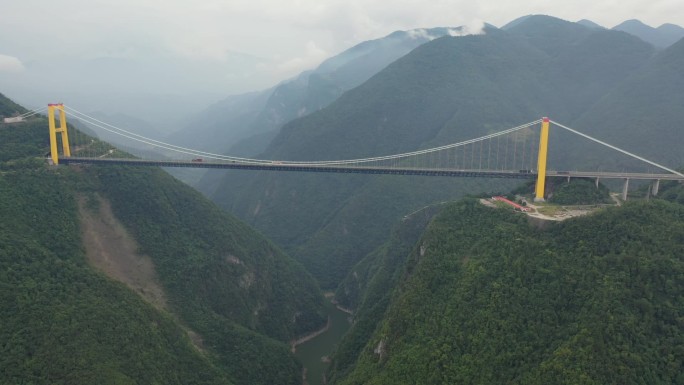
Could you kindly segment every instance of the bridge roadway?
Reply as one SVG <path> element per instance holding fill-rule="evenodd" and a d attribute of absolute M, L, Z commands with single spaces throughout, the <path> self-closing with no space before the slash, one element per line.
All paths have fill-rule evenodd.
<path fill-rule="evenodd" d="M 236 162 L 179 161 L 171 160 L 166 161 L 134 159 L 63 157 L 59 157 L 59 164 L 84 164 L 167 167 L 252 170 L 311 172 L 372 174 L 407 175 L 495 178 L 534 179 L 538 173 L 534 170 L 473 170 L 440 168 L 436 169 L 426 168 L 415 168 L 339 165 L 311 164 L 280 162 L 262 163 Z M 616 179 L 651 180 L 675 180 L 684 182 L 684 177 L 673 174 L 663 174 L 599 172 L 559 171 L 547 171 L 547 176 L 553 177 Z"/>

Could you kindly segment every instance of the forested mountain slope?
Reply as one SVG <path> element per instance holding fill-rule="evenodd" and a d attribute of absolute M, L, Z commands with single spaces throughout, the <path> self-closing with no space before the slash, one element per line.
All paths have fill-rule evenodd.
<path fill-rule="evenodd" d="M 671 202 L 675 202 L 684 205 L 684 185 L 673 182 L 667 182 L 662 185 L 661 191 L 659 194 L 660 198 Z"/>
<path fill-rule="evenodd" d="M 589 109 L 617 85 L 646 64 L 655 53 L 654 47 L 629 34 L 613 31 L 590 29 L 580 25 L 542 16 L 532 16 L 516 26 L 509 28 L 507 32 L 528 42 L 548 54 L 546 60 L 543 64 L 543 72 L 538 74 L 539 78 L 543 85 L 551 91 L 548 97 L 553 98 L 554 106 L 563 106 L 549 111 L 547 115 L 560 122 L 571 123 L 580 115 Z"/>
<path fill-rule="evenodd" d="M 359 85 L 391 63 L 421 44 L 442 36 L 460 32 L 459 28 L 432 28 L 395 32 L 385 37 L 360 43 L 326 60 L 313 70 L 306 71 L 295 77 L 266 90 L 228 97 L 195 115 L 185 129 L 180 130 L 169 137 L 169 142 L 206 151 L 245 157 L 252 157 L 263 152 L 285 123 L 319 110 L 330 104 L 346 91 Z M 218 188 L 216 179 L 227 174 L 240 185 L 242 173 L 210 170 L 168 170 L 174 175 L 194 186 L 208 196 Z"/>
<path fill-rule="evenodd" d="M 12 364 L 11 379 L 33 378 L 35 383 L 184 383 L 297 384 L 301 382 L 300 366 L 290 352 L 287 342 L 324 325 L 321 291 L 303 268 L 245 225 L 225 214 L 199 194 L 158 169 L 48 167 L 41 157 L 47 150 L 47 120 L 36 117 L 25 123 L 0 126 L 0 182 L 3 192 L 0 232 L 3 269 L 2 289 L 3 313 L 1 317 L 3 359 Z M 111 205 L 112 211 L 138 243 L 140 252 L 151 257 L 166 295 L 168 312 L 155 310 L 131 291 L 91 269 L 84 259 L 77 200 L 86 201 L 85 207 L 95 211 L 104 200 Z M 191 345 L 183 327 L 199 333 L 201 352 Z M 72 135 L 74 149 L 90 143 L 89 139 L 79 144 Z"/>
<path fill-rule="evenodd" d="M 32 119 L 25 123 L 10 125 L 0 124 L 0 260 L 0 362 L 0 383 L 65 384 L 124 384 L 147 383 L 184 384 L 231 384 L 230 376 L 193 347 L 184 330 L 169 315 L 155 309 L 121 284 L 108 279 L 88 266 L 81 247 L 78 214 L 73 186 L 80 178 L 69 169 L 48 169 L 42 160 L 34 160 L 33 155 L 44 153 L 46 124 L 45 119 Z"/>
<path fill-rule="evenodd" d="M 390 154 L 465 140 L 510 127 L 547 115 L 563 121 L 585 111 L 652 57 L 653 47 L 629 35 L 615 31 L 595 30 L 550 17 L 531 17 L 504 31 L 489 28 L 484 36 L 445 37 L 426 43 L 390 65 L 360 86 L 349 91 L 325 109 L 285 125 L 262 157 L 289 160 L 342 159 Z M 324 287 L 335 287 L 357 261 L 384 242 L 395 221 L 405 214 L 431 203 L 488 190 L 509 190 L 499 181 L 442 180 L 414 178 L 313 175 L 285 175 L 263 173 L 244 178 L 226 178 L 218 184 L 212 199 L 254 225 L 304 263 Z"/>
<path fill-rule="evenodd" d="M 250 107 L 250 114 L 240 115 L 247 119 L 231 120 L 235 110 L 231 107 L 221 109 L 226 103 L 221 101 L 208 112 L 208 120 L 212 128 L 209 133 L 205 128 L 205 117 L 198 116 L 196 124 L 178 133 L 171 139 L 183 142 L 186 138 L 201 148 L 213 148 L 222 153 L 239 156 L 252 157 L 264 151 L 286 123 L 319 110 L 329 105 L 346 91 L 358 86 L 391 63 L 417 47 L 438 37 L 461 32 L 461 28 L 432 28 L 404 31 L 397 31 L 385 37 L 360 43 L 324 61 L 314 70 L 304 72 L 295 78 L 284 82 L 273 88 L 256 94 L 257 104 L 242 103 L 243 108 Z M 209 170 L 198 182 L 193 182 L 194 186 L 208 196 L 215 194 L 221 187 L 218 179 L 229 178 L 233 186 L 247 183 L 249 176 L 239 172 Z M 226 195 L 225 200 L 232 200 L 233 190 L 240 190 L 239 186 L 231 190 L 222 189 L 217 193 Z M 225 99 L 243 101 L 248 95 Z"/>
<path fill-rule="evenodd" d="M 11 117 L 25 113 L 27 110 L 21 106 L 15 103 L 0 92 L 0 118 Z"/>
<path fill-rule="evenodd" d="M 525 216 L 483 206 L 475 200 L 467 200 L 450 206 L 437 216 L 413 250 L 400 285 L 394 294 L 388 311 L 350 374 L 335 382 L 339 384 L 413 384 L 417 383 L 524 384 L 670 384 L 684 382 L 684 336 L 684 258 L 684 206 L 663 201 L 635 202 L 557 224 L 544 231 L 530 227 Z"/>
<path fill-rule="evenodd" d="M 651 160 L 677 168 L 684 166 L 684 120 L 684 91 L 684 39 L 682 39 L 657 55 L 647 64 L 615 88 L 572 124 L 578 128 L 607 142 L 634 152 Z M 576 148 L 580 155 L 587 158 L 591 156 L 585 149 Z"/>
<path fill-rule="evenodd" d="M 407 259 L 433 217 L 444 208 L 446 204 L 437 204 L 417 211 L 405 217 L 395 226 L 388 241 L 365 257 L 355 266 L 340 285 L 335 295 L 337 303 L 347 309 L 354 309 L 353 316 L 354 321 L 351 328 L 338 345 L 332 361 L 331 377 L 332 381 L 347 374 L 353 366 L 387 310 L 395 288 L 403 279 Z"/>
<path fill-rule="evenodd" d="M 498 93 L 504 87 L 508 95 L 523 91 L 524 86 L 534 89 L 530 94 L 540 95 L 541 89 L 534 80 L 533 72 L 540 55 L 530 47 L 527 51 L 500 33 L 495 36 L 439 39 L 418 48 L 359 87 L 347 93 L 326 109 L 286 125 L 265 154 L 267 158 L 292 160 L 343 159 L 396 153 L 415 149 L 434 138 L 446 126 L 464 140 L 484 124 L 469 106 L 474 94 L 490 100 L 487 104 L 495 115 L 488 121 L 485 130 L 521 123 L 523 112 L 517 108 L 518 101 Z M 307 175 L 282 175 L 263 173 L 253 178 L 251 184 L 233 199 L 224 200 L 222 194 L 232 189 L 232 181 L 226 178 L 212 199 L 226 205 L 289 250 L 309 268 L 325 287 L 334 287 L 354 263 L 381 243 L 397 218 L 433 200 L 443 200 L 470 190 L 482 191 L 482 184 L 466 186 L 459 182 L 418 178 L 378 178 L 363 176 Z M 514 60 L 483 63 L 483 57 L 488 50 L 500 50 Z M 511 74 L 502 76 L 503 84 L 497 84 L 487 77 L 492 70 Z M 493 112 L 498 104 L 500 113 Z M 540 115 L 528 110 L 528 115 Z M 462 70 L 465 65 L 472 73 Z M 465 83 L 461 89 L 456 85 Z"/>
<path fill-rule="evenodd" d="M 459 29 L 439 28 L 397 31 L 385 37 L 360 43 L 326 60 L 313 70 L 306 71 L 295 77 L 267 90 L 229 97 L 219 102 L 197 115 L 188 127 L 174 134 L 169 139 L 175 143 L 185 143 L 191 147 L 233 155 L 252 156 L 258 152 L 244 153 L 245 142 L 241 141 L 255 136 L 268 138 L 257 147 L 261 152 L 281 126 L 291 120 L 314 112 L 328 105 L 346 91 L 359 85 L 392 62 L 404 55 L 419 45 Z M 255 148 L 253 143 L 249 148 Z"/>

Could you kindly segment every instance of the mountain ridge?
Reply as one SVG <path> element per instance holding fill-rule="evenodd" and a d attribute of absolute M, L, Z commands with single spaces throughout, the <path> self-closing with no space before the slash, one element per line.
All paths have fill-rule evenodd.
<path fill-rule="evenodd" d="M 611 89 L 651 59 L 653 47 L 620 31 L 595 30 L 554 18 L 540 16 L 526 19 L 508 30 L 488 30 L 484 36 L 443 37 L 422 45 L 393 63 L 361 85 L 349 91 L 326 108 L 286 124 L 264 153 L 263 158 L 283 160 L 318 160 L 359 158 L 410 151 L 469 139 L 521 124 L 541 116 L 551 116 L 560 121 L 568 121 L 600 100 Z M 370 180 L 360 176 L 279 176 L 275 174 L 262 173 L 238 178 L 226 177 L 216 185 L 211 198 L 259 229 L 305 264 L 326 288 L 333 288 L 356 262 L 380 245 L 393 223 L 407 213 L 434 202 L 452 199 L 468 192 L 478 193 L 502 182 L 473 182 L 465 180 L 451 186 L 445 181 L 389 177 Z M 385 200 L 374 198 L 373 194 L 388 194 L 402 204 L 393 207 Z M 545 28 L 556 30 L 556 35 L 546 33 Z"/>
<path fill-rule="evenodd" d="M 638 37 L 645 41 L 650 43 L 659 48 L 667 48 L 684 37 L 684 28 L 677 25 L 667 23 L 655 28 L 652 27 L 636 19 L 631 19 L 615 26 L 612 29 L 626 32 Z"/>

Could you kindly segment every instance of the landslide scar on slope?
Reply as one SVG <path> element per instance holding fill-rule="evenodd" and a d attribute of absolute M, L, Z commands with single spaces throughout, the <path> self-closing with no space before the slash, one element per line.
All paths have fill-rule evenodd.
<path fill-rule="evenodd" d="M 89 205 L 86 197 L 80 196 L 77 200 L 80 216 L 82 238 L 88 262 L 95 268 L 103 272 L 112 279 L 122 282 L 148 302 L 158 309 L 168 311 L 166 296 L 162 287 L 158 280 L 153 262 L 149 256 L 138 254 L 138 244 L 113 214 L 109 201 L 98 196 L 93 197 L 95 205 Z M 200 352 L 205 352 L 204 342 L 201 336 L 181 323 L 173 313 L 169 312 L 186 332 L 192 343 Z"/>
<path fill-rule="evenodd" d="M 149 256 L 138 254 L 138 244 L 113 214 L 109 201 L 98 196 L 91 198 L 97 200 L 96 205 L 88 205 L 88 200 L 82 196 L 77 199 L 81 222 L 81 231 L 87 259 L 92 266 L 103 272 L 109 277 L 123 283 L 140 295 L 148 302 L 159 309 L 168 310 L 165 293 L 158 280 L 153 262 Z"/>

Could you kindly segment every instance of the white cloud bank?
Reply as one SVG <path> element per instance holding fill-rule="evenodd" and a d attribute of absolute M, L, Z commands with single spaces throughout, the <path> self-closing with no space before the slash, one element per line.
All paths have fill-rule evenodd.
<path fill-rule="evenodd" d="M 0 72 L 15 72 L 13 73 L 22 72 L 26 69 L 25 68 L 21 61 L 17 58 L 13 56 L 6 55 L 0 54 Z"/>
<path fill-rule="evenodd" d="M 441 27 L 451 28 L 449 35 L 460 36 L 483 33 L 483 21 L 499 27 L 522 15 L 546 14 L 572 21 L 586 18 L 609 28 L 627 19 L 637 18 L 650 25 L 657 26 L 666 22 L 684 25 L 684 8 L 681 0 L 577 0 L 562 2 L 551 0 L 525 0 L 513 1 L 491 0 L 440 0 L 434 1 L 412 0 L 203 0 L 194 2 L 182 0 L 60 0 L 60 28 L 54 29 L 54 12 L 34 12 L 37 8 L 50 6 L 50 0 L 0 0 L 0 49 L 15 56 L 0 55 L 0 74 L 17 79 L 19 71 L 30 72 L 36 84 L 44 85 L 44 78 L 62 81 L 63 89 L 75 88 L 79 91 L 94 80 L 85 76 L 94 72 L 93 65 L 101 59 L 122 58 L 142 69 L 122 83 L 120 78 L 95 77 L 98 85 L 108 79 L 113 87 L 120 87 L 132 92 L 209 92 L 232 94 L 269 87 L 306 69 L 313 69 L 322 61 L 363 41 L 380 38 L 398 30 L 409 31 L 415 38 L 432 39 L 428 28 Z M 64 71 L 60 80 L 52 75 L 55 65 Z M 27 69 L 18 58 L 31 65 Z"/>

